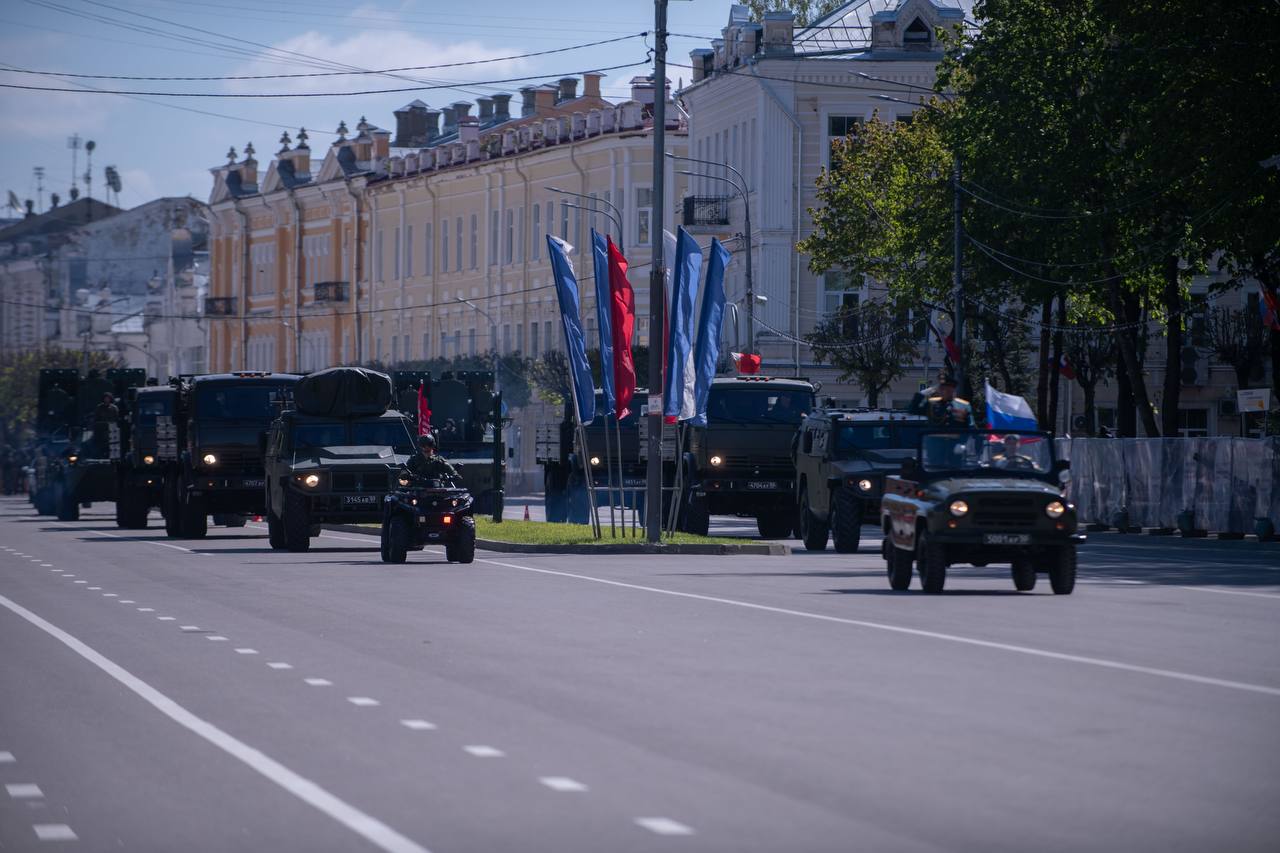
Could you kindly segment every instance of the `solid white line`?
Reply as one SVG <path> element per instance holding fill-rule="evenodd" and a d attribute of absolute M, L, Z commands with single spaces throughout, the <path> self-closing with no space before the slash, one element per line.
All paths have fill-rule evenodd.
<path fill-rule="evenodd" d="M 1229 680 L 1099 658 L 1071 654 L 895 625 L 840 617 L 700 594 L 647 586 L 574 573 L 532 567 L 486 559 L 477 559 L 477 562 L 541 574 L 568 578 L 628 589 L 831 623 L 841 624 L 983 648 L 999 650 L 1024 655 L 1152 676 L 1180 681 L 1280 697 L 1280 687 Z"/>
<path fill-rule="evenodd" d="M 568 777 L 540 777 L 540 783 L 553 790 L 559 792 L 586 792 L 589 787 Z"/>
<path fill-rule="evenodd" d="M 168 548 L 188 553 L 195 553 L 190 549 L 166 543 L 148 539 L 140 539 L 135 537 L 131 540 L 147 544 Z M 128 538 L 123 536 L 103 531 L 86 531 L 113 538 Z"/>
<path fill-rule="evenodd" d="M 304 681 L 307 685 L 319 687 L 324 686 L 332 686 L 332 682 L 326 679 L 320 678 L 305 678 Z"/>
<path fill-rule="evenodd" d="M 402 725 L 411 730 L 419 731 L 422 730 L 432 730 L 436 729 L 436 725 L 425 720 L 417 719 L 407 719 L 399 721 Z"/>
<path fill-rule="evenodd" d="M 646 818 L 636 818 L 634 823 L 659 835 L 678 836 L 685 836 L 695 834 L 691 828 L 668 818 L 660 817 L 648 817 Z"/>
<path fill-rule="evenodd" d="M 505 753 L 491 746 L 483 745 L 469 745 L 464 747 L 464 750 L 475 757 L 482 758 L 493 758 L 504 757 Z"/>
<path fill-rule="evenodd" d="M 354 696 L 356 697 L 347 697 L 347 699 L 350 703 L 359 707 L 371 707 L 381 705 L 378 700 L 368 697 Z"/>
<path fill-rule="evenodd" d="M 38 841 L 75 841 L 79 838 L 67 824 L 34 824 L 33 829 Z"/>
<path fill-rule="evenodd" d="M 261 752 L 209 723 L 73 636 L 0 594 L 0 604 L 56 639 L 123 685 L 172 720 L 243 763 L 262 776 L 388 853 L 429 853 L 424 847 Z"/>
<path fill-rule="evenodd" d="M 13 783 L 5 785 L 6 792 L 12 798 L 17 799 L 40 798 L 44 796 L 38 785 L 33 783 Z"/>
<path fill-rule="evenodd" d="M 1280 599 L 1280 594 L 1264 593 L 1208 587 L 1181 586 L 1177 588 L 1193 591 L 1222 594 L 1273 599 Z"/>

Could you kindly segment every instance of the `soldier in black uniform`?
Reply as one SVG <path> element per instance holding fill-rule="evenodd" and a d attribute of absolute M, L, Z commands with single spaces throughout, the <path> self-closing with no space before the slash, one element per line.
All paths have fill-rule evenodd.
<path fill-rule="evenodd" d="M 418 448 L 419 452 L 409 459 L 405 466 L 408 471 L 418 478 L 439 480 L 447 478 L 460 479 L 459 473 L 455 467 L 436 453 L 436 441 L 434 436 L 429 433 L 418 437 Z"/>
<path fill-rule="evenodd" d="M 971 403 L 956 396 L 956 381 L 950 373 L 944 371 L 938 375 L 938 383 L 932 387 L 916 393 L 908 407 L 908 413 L 927 416 L 931 426 L 945 428 L 955 427 L 967 429 L 975 426 Z"/>

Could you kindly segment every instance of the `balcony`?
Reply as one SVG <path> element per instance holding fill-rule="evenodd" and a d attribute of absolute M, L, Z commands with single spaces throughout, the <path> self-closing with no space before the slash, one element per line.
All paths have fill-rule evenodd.
<path fill-rule="evenodd" d="M 236 297 L 206 297 L 205 301 L 204 310 L 205 315 L 210 316 L 235 316 L 237 312 L 236 309 Z"/>
<path fill-rule="evenodd" d="M 348 281 L 329 281 L 327 282 L 317 282 L 314 286 L 314 301 L 318 303 L 323 302 L 348 302 L 349 286 Z"/>
<path fill-rule="evenodd" d="M 729 224 L 729 198 L 724 196 L 686 196 L 683 200 L 684 204 L 683 215 L 683 225 L 687 227 L 710 226 L 725 226 Z"/>

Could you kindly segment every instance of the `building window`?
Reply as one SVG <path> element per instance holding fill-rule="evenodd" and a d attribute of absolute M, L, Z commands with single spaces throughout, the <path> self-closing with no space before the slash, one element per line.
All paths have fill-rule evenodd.
<path fill-rule="evenodd" d="M 433 260 L 433 224 L 429 222 L 424 224 L 424 242 L 423 271 L 425 276 L 432 276 L 434 273 Z"/>
<path fill-rule="evenodd" d="M 476 330 L 473 326 L 468 333 L 468 354 L 474 356 L 476 353 Z"/>
<path fill-rule="evenodd" d="M 569 241 L 569 202 L 561 201 L 561 219 L 560 234 L 562 240 Z"/>
<path fill-rule="evenodd" d="M 928 26 L 923 22 L 921 18 L 917 17 L 907 28 L 904 32 L 903 41 L 905 47 L 927 47 L 931 44 L 932 34 Z"/>
<path fill-rule="evenodd" d="M 503 324 L 503 352 L 510 352 L 511 348 L 511 328 L 510 324 Z"/>
<path fill-rule="evenodd" d="M 393 365 L 399 363 L 400 359 L 400 339 L 396 336 L 392 336 L 392 355 L 391 362 Z"/>
<path fill-rule="evenodd" d="M 541 230 L 541 206 L 535 204 L 532 209 L 532 259 L 537 262 L 540 258 L 540 247 L 543 237 Z"/>
<path fill-rule="evenodd" d="M 550 351 L 556 348 L 554 340 L 552 336 L 552 322 L 549 320 L 544 322 L 544 345 L 547 351 Z"/>
<path fill-rule="evenodd" d="M 499 215 L 498 210 L 492 210 L 491 215 L 490 230 L 488 252 L 488 258 L 490 266 L 498 264 Z"/>
<path fill-rule="evenodd" d="M 515 261 L 523 264 L 525 256 L 524 208 L 520 207 L 515 212 L 515 233 L 517 236 L 515 254 Z"/>
<path fill-rule="evenodd" d="M 423 359 L 428 359 L 431 357 L 430 342 L 430 333 L 427 332 L 422 334 L 422 355 Z"/>
<path fill-rule="evenodd" d="M 637 237 L 636 245 L 642 246 L 650 244 L 651 240 L 650 229 L 652 209 L 652 189 L 647 187 L 636 188 Z"/>
<path fill-rule="evenodd" d="M 1178 430 L 1181 438 L 1197 438 L 1209 436 L 1208 423 L 1208 410 L 1203 408 L 1178 409 Z"/>
<path fill-rule="evenodd" d="M 598 193 L 590 193 L 589 206 L 590 212 L 589 225 L 591 229 L 598 231 Z"/>
<path fill-rule="evenodd" d="M 830 165 L 830 155 L 832 147 L 837 139 L 842 139 L 857 131 L 862 122 L 862 117 L 831 115 L 828 119 L 828 143 L 827 147 L 828 165 Z"/>
<path fill-rule="evenodd" d="M 470 253 L 469 257 L 471 270 L 478 269 L 478 256 L 477 252 L 478 246 L 478 220 L 477 215 L 473 213 L 470 218 Z"/>
<path fill-rule="evenodd" d="M 401 280 L 401 232 L 399 227 L 393 228 L 393 247 L 394 251 L 393 260 L 394 280 Z"/>
<path fill-rule="evenodd" d="M 554 233 L 555 229 L 554 222 L 554 202 L 548 201 L 545 208 L 545 230 L 546 234 L 538 236 L 541 241 L 545 242 L 545 236 Z"/>
<path fill-rule="evenodd" d="M 414 277 L 413 258 L 413 225 L 405 225 L 405 237 L 404 241 L 405 249 L 405 277 L 410 278 Z"/>
<path fill-rule="evenodd" d="M 846 272 L 830 271 L 820 277 L 820 302 L 824 317 L 831 317 L 842 309 L 858 307 L 861 287 L 860 278 Z"/>
<path fill-rule="evenodd" d="M 455 220 L 455 267 L 454 265 L 455 272 L 461 272 L 463 265 L 463 218 L 458 216 Z"/>
<path fill-rule="evenodd" d="M 403 356 L 405 360 L 409 360 L 411 358 L 410 335 L 403 335 Z"/>
<path fill-rule="evenodd" d="M 539 347 L 538 324 L 535 322 L 530 324 L 530 355 L 535 358 L 539 356 Z"/>
<path fill-rule="evenodd" d="M 383 235 L 382 231 L 378 230 L 375 235 L 375 277 L 376 281 L 380 282 L 384 281 Z"/>
<path fill-rule="evenodd" d="M 446 219 L 442 221 L 441 236 L 441 255 L 442 259 L 441 272 L 444 273 L 449 271 L 449 221 Z"/>
<path fill-rule="evenodd" d="M 505 236 L 504 263 L 509 265 L 513 262 L 514 252 L 514 211 L 508 208 L 505 212 Z"/>

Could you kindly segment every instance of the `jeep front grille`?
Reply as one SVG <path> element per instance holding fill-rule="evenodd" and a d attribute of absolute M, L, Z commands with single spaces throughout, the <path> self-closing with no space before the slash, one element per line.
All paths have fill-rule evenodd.
<path fill-rule="evenodd" d="M 384 472 L 346 472 L 333 474 L 332 484 L 332 491 L 337 492 L 364 493 L 386 493 L 390 487 L 388 475 Z"/>
<path fill-rule="evenodd" d="M 1035 525 L 1040 511 L 1040 501 L 1030 496 L 976 496 L 970 499 L 973 510 L 972 521 L 975 526 L 998 528 L 1021 527 L 1031 527 Z"/>

